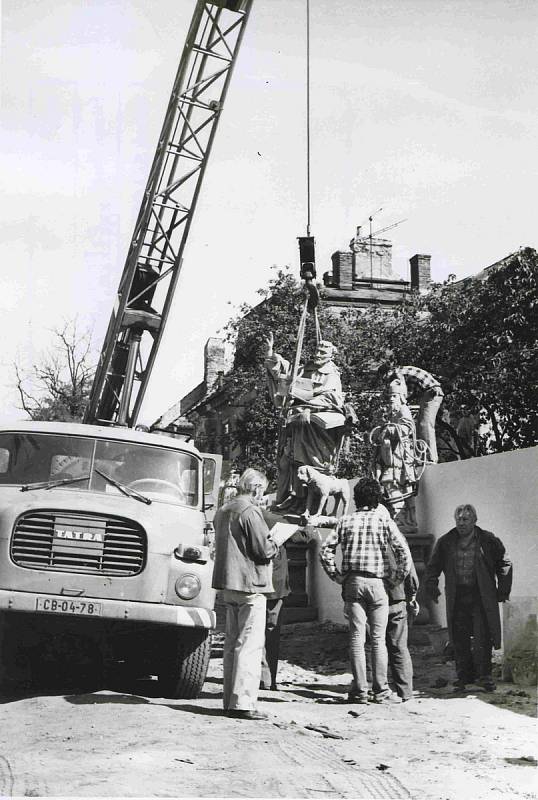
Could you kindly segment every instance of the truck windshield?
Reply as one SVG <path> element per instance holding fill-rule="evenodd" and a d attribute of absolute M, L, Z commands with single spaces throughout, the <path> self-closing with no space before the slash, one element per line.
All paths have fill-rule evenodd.
<path fill-rule="evenodd" d="M 66 490 L 100 492 L 108 494 L 122 494 L 119 484 L 152 499 L 195 507 L 199 502 L 199 461 L 192 454 L 165 447 L 157 447 L 129 442 L 57 434 L 35 433 L 0 433 L 0 485 L 24 485 L 54 483 Z"/>

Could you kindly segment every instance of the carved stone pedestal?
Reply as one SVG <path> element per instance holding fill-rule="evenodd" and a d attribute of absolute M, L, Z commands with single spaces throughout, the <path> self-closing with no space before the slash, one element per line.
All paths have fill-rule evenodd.
<path fill-rule="evenodd" d="M 298 542 L 288 541 L 285 546 L 288 558 L 288 568 L 291 593 L 285 598 L 283 616 L 285 622 L 314 621 L 317 617 L 317 609 L 310 606 L 307 591 L 307 558 L 309 546 L 308 542 Z"/>

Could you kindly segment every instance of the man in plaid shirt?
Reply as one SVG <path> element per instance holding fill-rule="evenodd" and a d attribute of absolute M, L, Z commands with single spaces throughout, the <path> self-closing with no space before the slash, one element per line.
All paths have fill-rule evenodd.
<path fill-rule="evenodd" d="M 374 702 L 381 703 L 401 702 L 400 698 L 389 690 L 387 676 L 388 658 L 385 638 L 389 611 L 389 602 L 385 584 L 394 585 L 402 582 L 411 569 L 412 559 L 407 543 L 385 507 L 380 504 L 382 489 L 378 481 L 372 478 L 361 478 L 353 489 L 357 512 L 338 519 L 331 517 L 311 517 L 308 524 L 319 527 L 336 525 L 335 530 L 329 535 L 320 552 L 321 563 L 330 578 L 343 586 L 342 593 L 350 631 L 350 657 L 353 680 L 349 695 L 350 702 L 368 703 L 368 688 L 365 653 L 366 625 L 368 621 L 372 650 L 372 685 Z M 335 563 L 335 555 L 338 544 L 342 551 L 342 570 L 338 570 Z"/>
<path fill-rule="evenodd" d="M 386 378 L 389 383 L 389 392 L 398 388 L 404 402 L 407 402 L 408 392 L 416 398 L 419 404 L 419 409 L 417 423 L 417 431 L 418 437 L 427 443 L 429 450 L 428 460 L 433 463 L 437 463 L 438 459 L 435 431 L 435 421 L 444 396 L 441 386 L 438 380 L 428 372 L 418 367 L 408 365 L 397 367 L 392 367 L 385 365 L 379 369 L 380 376 Z"/>

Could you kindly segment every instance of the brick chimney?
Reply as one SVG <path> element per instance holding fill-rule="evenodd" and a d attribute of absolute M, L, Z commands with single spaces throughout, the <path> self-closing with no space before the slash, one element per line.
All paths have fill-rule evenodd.
<path fill-rule="evenodd" d="M 353 256 L 352 252 L 337 251 L 332 255 L 333 279 L 334 285 L 339 288 L 345 290 L 349 290 L 353 289 Z"/>
<path fill-rule="evenodd" d="M 430 267 L 431 256 L 423 254 L 416 254 L 410 258 L 411 288 L 420 292 L 421 293 L 427 292 L 431 283 L 431 265 Z"/>
<path fill-rule="evenodd" d="M 215 337 L 212 337 L 207 340 L 204 350 L 204 380 L 206 387 L 206 391 L 211 391 L 215 386 L 216 382 L 225 369 L 225 345 L 223 340 Z"/>

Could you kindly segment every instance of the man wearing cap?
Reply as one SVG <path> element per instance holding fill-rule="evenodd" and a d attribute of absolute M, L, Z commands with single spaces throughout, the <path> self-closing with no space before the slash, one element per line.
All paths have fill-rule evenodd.
<path fill-rule="evenodd" d="M 266 356 L 265 363 L 269 393 L 276 408 L 287 407 L 285 438 L 282 444 L 279 462 L 279 475 L 276 504 L 288 505 L 287 510 L 304 511 L 306 503 L 306 492 L 297 475 L 297 468 L 302 465 L 312 466 L 322 472 L 329 474 L 335 469 L 338 452 L 343 438 L 345 421 L 344 400 L 339 370 L 333 360 L 337 348 L 330 342 L 325 340 L 319 341 L 314 355 L 299 371 L 297 384 L 291 385 L 292 370 L 289 362 L 273 350 L 273 335 L 271 331 L 266 339 Z"/>

